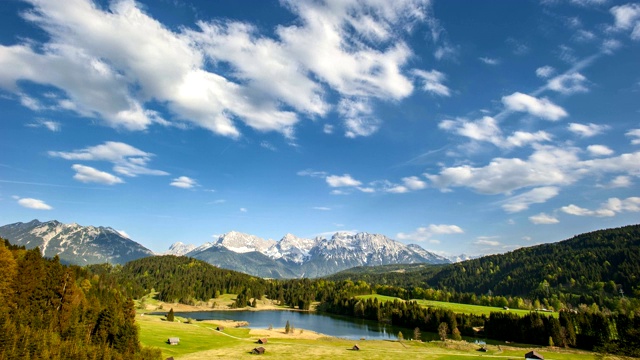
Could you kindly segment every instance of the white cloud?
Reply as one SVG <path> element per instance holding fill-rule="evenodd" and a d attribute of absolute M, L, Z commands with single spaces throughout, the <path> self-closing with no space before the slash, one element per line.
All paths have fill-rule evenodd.
<path fill-rule="evenodd" d="M 547 65 L 547 66 L 540 67 L 536 69 L 536 75 L 541 78 L 547 78 L 551 76 L 555 73 L 556 70 L 552 67 Z"/>
<path fill-rule="evenodd" d="M 130 236 L 123 230 L 116 230 L 120 235 L 128 239 L 130 239 Z"/>
<path fill-rule="evenodd" d="M 323 127 L 323 132 L 326 134 L 332 134 L 334 130 L 334 126 L 330 124 L 325 124 Z"/>
<path fill-rule="evenodd" d="M 402 179 L 403 182 L 406 187 L 411 190 L 420 190 L 426 188 L 427 184 L 416 176 L 412 176 L 410 177 L 406 177 Z"/>
<path fill-rule="evenodd" d="M 197 186 L 197 181 L 186 176 L 180 176 L 180 177 L 173 179 L 173 181 L 169 184 L 172 186 L 181 188 L 185 189 L 189 189 L 194 187 Z"/>
<path fill-rule="evenodd" d="M 609 0 L 570 0 L 571 3 L 577 5 L 585 7 L 589 7 L 602 5 L 606 4 Z"/>
<path fill-rule="evenodd" d="M 471 121 L 465 119 L 445 120 L 439 123 L 439 127 L 444 130 L 453 132 L 459 135 L 478 141 L 483 141 L 491 143 L 502 148 L 508 148 L 521 147 L 529 144 L 542 142 L 551 140 L 551 135 L 543 131 L 539 131 L 535 133 L 517 131 L 505 138 L 502 133 L 495 118 L 485 115 L 482 119 Z"/>
<path fill-rule="evenodd" d="M 121 178 L 106 172 L 100 171 L 92 167 L 82 165 L 78 164 L 74 164 L 71 168 L 77 172 L 73 177 L 73 178 L 81 182 L 88 183 L 92 182 L 97 183 L 111 185 L 122 183 L 124 182 Z"/>
<path fill-rule="evenodd" d="M 354 187 L 359 186 L 363 183 L 353 178 L 348 174 L 341 175 L 343 176 L 333 175 L 327 176 L 326 179 L 327 184 L 331 187 Z"/>
<path fill-rule="evenodd" d="M 408 97 L 414 90 L 411 78 L 403 72 L 413 53 L 404 38 L 418 22 L 427 23 L 437 33 L 442 31 L 433 18 L 429 0 L 400 0 L 391 2 L 354 0 L 322 2 L 285 0 L 281 2 L 295 16 L 292 25 L 278 25 L 271 37 L 261 34 L 257 27 L 233 20 L 199 21 L 196 28 L 187 26 L 173 30 L 147 14 L 132 0 L 114 1 L 105 10 L 87 0 L 70 0 L 63 3 L 52 1 L 32 1 L 33 8 L 24 12 L 24 17 L 47 33 L 48 42 L 35 44 L 32 40 L 13 46 L 0 46 L 0 87 L 17 94 L 25 105 L 38 110 L 43 108 L 34 94 L 23 93 L 20 82 L 29 81 L 58 88 L 69 97 L 57 99 L 59 108 L 74 111 L 84 117 L 97 118 L 109 126 L 131 130 L 144 130 L 154 123 L 166 124 L 187 122 L 225 136 L 236 137 L 240 136 L 237 121 L 259 131 L 279 131 L 287 137 L 293 137 L 293 127 L 302 117 L 326 116 L 333 107 L 326 92 L 335 92 L 340 100 L 357 98 L 362 104 L 372 100 L 395 101 Z M 359 116 L 345 120 L 349 136 L 368 136 L 378 128 L 377 122 Z M 166 105 L 174 117 L 165 120 L 144 106 L 151 101 Z M 223 74 L 215 73 L 220 69 L 231 69 Z"/>
<path fill-rule="evenodd" d="M 530 114 L 547 120 L 556 121 L 569 115 L 561 106 L 556 105 L 546 98 L 539 99 L 535 97 L 518 92 L 514 93 L 503 97 L 502 101 L 506 108 L 513 111 L 526 112 Z"/>
<path fill-rule="evenodd" d="M 396 239 L 403 241 L 426 241 L 430 240 L 432 236 L 437 234 L 441 235 L 454 234 L 460 234 L 465 232 L 457 225 L 447 225 L 443 224 L 439 225 L 432 224 L 427 227 L 419 227 L 414 231 L 410 233 L 405 233 L 401 232 L 396 235 Z"/>
<path fill-rule="evenodd" d="M 480 57 L 479 60 L 485 64 L 490 65 L 497 65 L 501 62 L 498 59 L 486 57 Z"/>
<path fill-rule="evenodd" d="M 277 151 L 277 148 L 273 145 L 267 141 L 262 141 L 260 144 L 260 146 L 268 150 L 273 151 Z"/>
<path fill-rule="evenodd" d="M 591 155 L 596 156 L 610 156 L 610 155 L 614 154 L 614 151 L 608 147 L 604 145 L 588 145 L 587 150 Z"/>
<path fill-rule="evenodd" d="M 558 219 L 550 215 L 543 213 L 539 213 L 541 214 L 534 215 L 529 217 L 530 222 L 534 224 L 554 224 L 559 223 Z"/>
<path fill-rule="evenodd" d="M 619 213 L 630 212 L 640 212 L 640 197 L 631 197 L 624 199 L 620 199 L 615 197 L 613 198 L 609 198 L 606 203 L 601 204 L 600 209 L 592 210 L 582 208 L 573 204 L 562 207 L 560 210 L 568 214 L 576 216 L 612 217 Z"/>
<path fill-rule="evenodd" d="M 373 109 L 370 103 L 367 99 L 359 98 L 341 99 L 338 108 L 338 113 L 343 117 L 346 130 L 345 135 L 346 137 L 353 138 L 360 136 L 369 136 L 378 130 L 381 122 L 378 118 L 373 115 Z"/>
<path fill-rule="evenodd" d="M 49 210 L 53 209 L 52 207 L 41 200 L 32 198 L 21 198 L 18 200 L 18 204 L 26 208 L 37 210 Z"/>
<path fill-rule="evenodd" d="M 442 73 L 436 70 L 427 71 L 416 69 L 412 70 L 412 74 L 421 80 L 422 84 L 422 89 L 427 92 L 442 96 L 447 96 L 447 97 L 451 95 L 450 90 L 447 86 L 442 83 L 446 80 L 446 76 Z"/>
<path fill-rule="evenodd" d="M 474 241 L 474 244 L 478 245 L 491 246 L 500 246 L 501 244 L 500 242 L 495 240 L 491 240 L 491 237 L 481 237 Z"/>
<path fill-rule="evenodd" d="M 239 211 L 244 213 L 248 212 L 248 209 L 244 208 L 240 208 Z"/>
<path fill-rule="evenodd" d="M 567 74 L 563 74 L 555 77 L 550 80 L 547 85 L 548 89 L 559 92 L 565 94 L 572 94 L 576 93 L 587 92 L 588 88 L 584 85 L 587 81 L 586 77 L 579 73 L 571 73 Z"/>
<path fill-rule="evenodd" d="M 552 186 L 547 186 L 545 187 L 535 188 L 522 194 L 509 198 L 503 203 L 502 208 L 509 213 L 513 213 L 522 211 L 528 209 L 530 205 L 538 203 L 543 203 L 559 194 L 559 188 Z"/>
<path fill-rule="evenodd" d="M 568 129 L 572 132 L 582 137 L 591 137 L 602 133 L 609 128 L 607 125 L 601 125 L 590 123 L 588 124 L 570 123 Z"/>
<path fill-rule="evenodd" d="M 329 207 L 318 206 L 316 207 L 311 208 L 315 210 L 325 211 L 329 211 L 333 210 Z"/>
<path fill-rule="evenodd" d="M 613 54 L 614 51 L 622 47 L 622 43 L 618 40 L 614 39 L 606 39 L 602 42 L 601 49 L 605 54 Z"/>
<path fill-rule="evenodd" d="M 145 152 L 125 143 L 108 141 L 103 144 L 69 152 L 51 151 L 48 152 L 49 156 L 62 158 L 68 160 L 93 161 L 106 161 L 114 164 L 113 170 L 122 175 L 133 177 L 139 175 L 168 175 L 168 173 L 160 170 L 148 169 L 147 164 L 153 156 L 153 154 Z"/>
<path fill-rule="evenodd" d="M 608 186 L 609 187 L 613 188 L 617 188 L 630 187 L 633 183 L 631 179 L 631 177 L 622 175 L 614 178 Z"/>
<path fill-rule="evenodd" d="M 634 145 L 640 145 L 640 129 L 635 129 L 628 131 L 625 135 L 630 137 L 632 138 L 631 143 Z"/>
<path fill-rule="evenodd" d="M 515 190 L 529 187 L 562 186 L 570 185 L 583 178 L 603 174 L 630 175 L 640 176 L 640 152 L 624 154 L 618 156 L 584 160 L 579 159 L 580 148 L 534 145 L 534 151 L 527 159 L 513 158 L 495 158 L 485 166 L 475 167 L 466 164 L 441 169 L 440 174 L 424 174 L 434 186 L 444 190 L 454 187 L 467 187 L 483 194 L 508 194 Z"/>
<path fill-rule="evenodd" d="M 323 178 L 327 176 L 328 175 L 326 172 L 322 171 L 316 171 L 312 169 L 307 169 L 296 172 L 298 173 L 296 174 L 300 176 L 305 176 L 317 178 Z"/>
<path fill-rule="evenodd" d="M 43 127 L 53 132 L 59 132 L 61 129 L 61 124 L 58 122 L 50 120 L 43 119 L 39 119 L 34 123 L 29 124 L 26 126 L 38 128 L 39 127 Z"/>
<path fill-rule="evenodd" d="M 615 28 L 619 30 L 631 30 L 631 35 L 630 35 L 633 40 L 640 40 L 640 4 L 631 3 L 624 5 L 611 7 L 610 11 L 615 18 Z"/>

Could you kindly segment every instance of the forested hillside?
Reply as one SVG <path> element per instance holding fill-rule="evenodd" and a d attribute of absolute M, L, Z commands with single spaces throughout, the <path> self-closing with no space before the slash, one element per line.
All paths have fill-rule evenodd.
<path fill-rule="evenodd" d="M 490 291 L 495 294 L 512 295 L 544 296 L 555 290 L 580 294 L 588 294 L 617 295 L 621 293 L 640 295 L 640 225 L 604 230 L 582 234 L 561 242 L 519 249 L 509 253 L 484 257 L 455 264 L 445 267 L 425 282 L 435 288 L 449 288 L 464 292 L 486 293 Z"/>
<path fill-rule="evenodd" d="M 205 301 L 227 293 L 238 294 L 245 288 L 251 289 L 251 297 L 261 297 L 266 291 L 266 280 L 231 270 L 218 268 L 203 261 L 186 257 L 179 257 L 171 255 L 166 255 L 139 259 L 128 263 L 120 270 L 122 278 L 121 283 L 128 284 L 132 296 L 138 298 L 151 289 L 158 291 L 159 300 L 170 302 L 180 302 L 186 304 L 193 304 L 197 301 Z"/>
<path fill-rule="evenodd" d="M 557 292 L 568 293 L 591 297 L 609 297 L 624 294 L 638 297 L 640 293 L 640 225 L 603 230 L 582 234 L 564 241 L 519 249 L 505 254 L 493 255 L 449 265 L 435 267 L 431 266 L 422 268 L 408 267 L 398 269 L 381 267 L 376 269 L 355 268 L 327 277 L 332 280 L 341 280 L 349 278 L 355 280 L 363 280 L 376 284 L 393 285 L 409 289 L 417 287 L 430 288 L 466 293 L 543 298 Z"/>
<path fill-rule="evenodd" d="M 160 359 L 160 351 L 141 349 L 138 339 L 138 330 L 135 324 L 135 312 L 132 300 L 121 293 L 109 278 L 94 274 L 82 268 L 62 266 L 58 258 L 50 259 L 42 258 L 38 248 L 27 250 L 23 247 L 12 246 L 5 239 L 0 239 L 0 268 L 3 272 L 0 282 L 0 359 Z"/>

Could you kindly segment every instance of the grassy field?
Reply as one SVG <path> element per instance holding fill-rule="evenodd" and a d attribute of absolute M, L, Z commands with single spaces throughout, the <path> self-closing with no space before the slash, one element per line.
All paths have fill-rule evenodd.
<path fill-rule="evenodd" d="M 501 312 L 506 311 L 523 316 L 529 314 L 529 310 L 512 309 L 506 310 L 500 308 L 488 306 L 473 305 L 426 300 L 421 300 L 413 299 L 420 305 L 427 307 L 434 307 L 448 309 L 456 313 L 462 313 L 478 315 L 485 315 L 489 316 L 491 312 Z M 369 295 L 357 296 L 360 298 L 376 298 L 380 301 L 385 301 L 402 300 L 398 298 L 382 295 L 374 294 L 376 295 Z M 549 315 L 554 317 L 558 317 L 558 312 L 548 313 L 545 312 L 544 315 Z"/>
<path fill-rule="evenodd" d="M 140 337 L 142 345 L 158 348 L 162 351 L 163 359 L 172 356 L 178 360 L 195 360 L 215 358 L 251 358 L 250 350 L 263 345 L 266 349 L 265 358 L 293 359 L 324 359 L 329 358 L 352 359 L 374 359 L 387 360 L 392 356 L 394 360 L 413 359 L 440 359 L 444 360 L 478 358 L 487 359 L 521 359 L 529 349 L 490 345 L 487 352 L 479 352 L 476 345 L 464 342 L 418 342 L 408 341 L 402 342 L 377 340 L 357 341 L 320 336 L 306 331 L 301 335 L 298 328 L 294 335 L 288 335 L 278 328 L 267 336 L 254 330 L 226 327 L 223 332 L 216 331 L 216 321 L 189 324 L 182 322 L 165 322 L 161 316 L 147 315 L 138 315 L 137 321 L 140 327 Z M 575 359 L 594 359 L 593 353 L 569 351 L 546 348 L 535 348 L 548 359 L 564 360 Z M 170 337 L 180 337 L 180 344 L 175 346 L 167 345 L 166 340 Z M 256 340 L 263 337 L 268 337 L 268 344 L 258 345 Z M 355 342 L 361 347 L 360 351 L 351 350 Z"/>

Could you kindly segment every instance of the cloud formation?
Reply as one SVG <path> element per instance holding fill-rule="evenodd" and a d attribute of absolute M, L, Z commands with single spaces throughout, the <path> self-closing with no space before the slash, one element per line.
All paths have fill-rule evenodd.
<path fill-rule="evenodd" d="M 555 104 L 546 98 L 539 99 L 533 96 L 532 96 L 518 92 L 502 97 L 502 102 L 508 110 L 528 113 L 534 116 L 548 120 L 556 121 L 569 115 L 562 107 Z"/>
<path fill-rule="evenodd" d="M 124 182 L 121 178 L 106 172 L 100 171 L 92 167 L 82 165 L 78 164 L 74 164 L 71 168 L 77 172 L 73 177 L 73 178 L 81 182 L 88 183 L 97 183 L 109 185 L 119 184 Z"/>
<path fill-rule="evenodd" d="M 613 197 L 615 198 L 610 198 L 597 209 L 595 210 L 591 210 L 572 204 L 559 208 L 564 213 L 576 216 L 612 217 L 619 213 L 632 212 L 640 212 L 640 197 L 631 197 L 624 199 L 620 199 Z"/>
<path fill-rule="evenodd" d="M 115 172 L 125 176 L 134 177 L 140 175 L 169 175 L 164 171 L 147 168 L 147 164 L 154 155 L 143 151 L 125 143 L 108 141 L 103 144 L 69 152 L 55 151 L 49 151 L 48 156 L 57 157 L 68 160 L 85 161 L 104 161 L 112 163 Z"/>
<path fill-rule="evenodd" d="M 180 177 L 173 179 L 173 181 L 169 184 L 172 186 L 185 189 L 190 189 L 196 186 L 197 186 L 197 182 L 193 179 L 190 178 L 186 176 L 180 176 Z"/>
<path fill-rule="evenodd" d="M 416 23 L 434 24 L 429 0 L 400 0 L 392 2 L 369 0 L 350 0 L 338 2 L 281 1 L 296 19 L 292 23 L 278 26 L 270 37 L 251 24 L 227 19 L 198 21 L 195 28 L 171 29 L 149 15 L 133 0 L 112 1 L 108 9 L 102 9 L 89 0 L 70 0 L 64 3 L 28 0 L 33 7 L 24 12 L 24 18 L 47 33 L 51 40 L 41 44 L 26 41 L 12 46 L 0 45 L 0 87 L 17 95 L 25 106 L 37 111 L 45 107 L 37 98 L 41 93 L 28 94 L 19 83 L 26 80 L 61 90 L 47 108 L 73 111 L 84 117 L 100 119 L 105 125 L 134 131 L 146 129 L 153 124 L 169 125 L 187 123 L 230 137 L 240 137 L 239 122 L 258 131 L 277 131 L 288 137 L 294 137 L 294 127 L 301 117 L 324 117 L 335 107 L 327 93 L 336 93 L 344 115 L 345 102 L 397 101 L 410 95 L 414 89 L 412 77 L 404 68 L 413 53 L 404 39 Z M 361 112 L 356 116 L 343 116 L 347 137 L 367 136 L 377 131 L 379 119 L 370 119 L 371 112 Z M 448 97 L 448 88 L 442 84 L 443 75 L 436 71 L 418 72 L 417 77 L 426 91 Z M 150 101 L 165 104 L 172 116 L 168 120 L 146 106 Z M 309 46 L 308 39 L 314 39 L 314 46 Z"/>
<path fill-rule="evenodd" d="M 415 241 L 422 242 L 430 240 L 433 235 L 438 235 L 459 234 L 464 233 L 463 229 L 456 225 L 450 225 L 442 224 L 438 225 L 432 224 L 427 227 L 420 227 L 410 233 L 399 232 L 396 236 L 397 239 L 403 241 Z"/>
<path fill-rule="evenodd" d="M 41 200 L 32 198 L 21 198 L 17 201 L 20 206 L 31 209 L 38 210 L 51 210 L 54 208 L 52 207 Z"/>
<path fill-rule="evenodd" d="M 534 224 L 554 224 L 559 223 L 559 221 L 556 217 L 543 213 L 539 213 L 541 214 L 534 215 L 529 217 L 530 222 Z"/>

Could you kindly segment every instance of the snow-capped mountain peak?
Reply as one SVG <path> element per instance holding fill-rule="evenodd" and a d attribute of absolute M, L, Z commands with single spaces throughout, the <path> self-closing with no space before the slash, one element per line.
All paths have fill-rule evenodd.
<path fill-rule="evenodd" d="M 152 251 L 133 241 L 123 236 L 117 231 L 109 227 L 82 226 L 76 223 L 64 224 L 55 220 L 44 222 L 34 220 L 27 223 L 15 223 L 0 227 L 0 236 L 7 238 L 14 244 L 23 245 L 29 249 L 38 247 L 43 256 L 50 257 L 58 255 L 61 261 L 82 265 L 107 262 L 123 264 L 133 259 L 154 255 Z"/>
<path fill-rule="evenodd" d="M 275 240 L 265 240 L 259 237 L 235 231 L 231 231 L 231 232 L 221 235 L 215 243 L 215 245 L 224 247 L 236 253 L 244 253 L 256 251 L 262 253 L 266 252 L 268 248 L 276 244 Z"/>
<path fill-rule="evenodd" d="M 196 246 L 192 244 L 185 244 L 181 242 L 176 242 L 170 246 L 168 251 L 164 252 L 163 255 L 171 255 L 180 256 L 184 255 L 193 250 L 196 249 Z"/>

